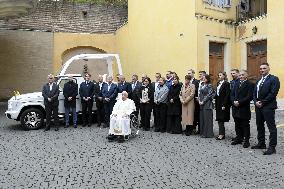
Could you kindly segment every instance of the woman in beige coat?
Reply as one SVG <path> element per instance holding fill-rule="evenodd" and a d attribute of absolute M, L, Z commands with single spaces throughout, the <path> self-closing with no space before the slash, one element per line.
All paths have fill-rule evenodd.
<path fill-rule="evenodd" d="M 189 136 L 193 125 L 194 118 L 194 114 L 195 104 L 194 105 L 195 85 L 193 84 L 191 84 L 191 79 L 192 79 L 190 75 L 186 75 L 185 78 L 185 82 L 182 88 L 180 95 L 180 100 L 182 104 L 182 130 L 185 131 L 186 136 Z"/>

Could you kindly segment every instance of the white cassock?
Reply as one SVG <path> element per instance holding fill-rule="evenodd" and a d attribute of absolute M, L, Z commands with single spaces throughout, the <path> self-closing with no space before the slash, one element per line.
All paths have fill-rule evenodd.
<path fill-rule="evenodd" d="M 124 101 L 121 99 L 115 103 L 115 104 L 113 108 L 112 114 L 110 118 L 110 125 L 109 134 L 118 135 L 129 135 L 131 134 L 130 123 L 130 114 L 136 110 L 135 104 L 132 99 L 127 99 Z"/>

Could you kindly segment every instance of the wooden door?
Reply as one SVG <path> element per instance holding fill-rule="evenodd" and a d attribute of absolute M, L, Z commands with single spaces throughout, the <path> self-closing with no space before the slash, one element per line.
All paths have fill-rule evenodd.
<path fill-rule="evenodd" d="M 260 77 L 260 73 L 259 70 L 260 64 L 267 62 L 267 41 L 265 40 L 261 41 L 260 41 L 249 43 L 247 45 L 247 56 L 248 54 L 247 61 L 247 68 L 249 76 L 248 78 L 251 82 L 255 83 Z"/>
<path fill-rule="evenodd" d="M 217 86 L 218 78 L 218 74 L 220 71 L 224 71 L 224 45 L 225 44 L 221 43 L 210 42 L 209 47 L 209 73 L 211 77 L 213 86 L 215 87 Z"/>

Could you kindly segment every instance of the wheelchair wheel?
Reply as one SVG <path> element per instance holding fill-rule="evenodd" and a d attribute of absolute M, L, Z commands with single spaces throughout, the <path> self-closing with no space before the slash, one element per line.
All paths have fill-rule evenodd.
<path fill-rule="evenodd" d="M 138 117 L 137 117 L 134 115 L 132 115 L 131 118 L 130 127 L 132 128 L 139 129 L 139 122 Z"/>
<path fill-rule="evenodd" d="M 136 137 L 138 135 L 139 131 L 139 122 L 138 117 L 133 114 L 131 116 L 130 126 L 131 130 L 131 137 Z"/>

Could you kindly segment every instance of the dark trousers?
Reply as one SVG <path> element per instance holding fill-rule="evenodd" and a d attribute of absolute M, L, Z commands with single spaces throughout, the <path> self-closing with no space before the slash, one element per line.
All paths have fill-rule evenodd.
<path fill-rule="evenodd" d="M 51 124 L 51 122 L 52 116 L 54 119 L 54 123 L 55 127 L 58 127 L 59 123 L 58 112 L 58 104 L 45 104 L 46 116 L 46 128 L 50 128 Z"/>
<path fill-rule="evenodd" d="M 266 122 L 268 128 L 270 133 L 269 140 L 269 147 L 275 148 L 277 144 L 277 130 L 275 122 L 275 111 L 276 110 L 272 109 L 256 108 L 256 122 L 258 134 L 258 136 L 257 136 L 259 144 L 265 144 L 265 129 L 264 122 Z"/>
<path fill-rule="evenodd" d="M 250 136 L 250 120 L 237 118 L 234 118 L 235 125 L 236 129 L 235 128 L 236 132 L 236 139 L 240 141 L 243 141 L 244 138 L 245 142 L 249 142 Z"/>
<path fill-rule="evenodd" d="M 150 125 L 151 113 L 152 108 L 151 104 L 147 103 L 141 103 L 140 106 L 140 111 L 141 123 L 141 127 L 146 130 L 149 130 L 150 129 Z"/>
<path fill-rule="evenodd" d="M 97 122 L 99 125 L 104 122 L 104 113 L 105 115 L 104 109 L 104 105 L 102 101 L 98 101 L 96 102 L 97 110 Z"/>
<path fill-rule="evenodd" d="M 135 100 L 134 104 L 135 102 L 136 111 L 133 112 L 133 113 L 138 119 L 140 107 L 140 102 L 136 102 Z"/>
<path fill-rule="evenodd" d="M 156 116 L 158 122 L 158 126 L 157 124 L 156 129 L 162 131 L 166 131 L 166 127 L 167 111 L 167 104 L 165 103 L 161 103 L 157 105 L 157 109 Z"/>
<path fill-rule="evenodd" d="M 167 115 L 167 132 L 171 132 L 177 134 L 178 134 L 182 133 L 181 118 L 181 116 L 179 115 Z"/>
<path fill-rule="evenodd" d="M 110 122 L 110 116 L 112 113 L 112 112 L 115 102 L 105 102 L 104 104 L 104 108 L 105 116 L 104 114 L 105 118 L 105 122 L 108 126 Z"/>
<path fill-rule="evenodd" d="M 189 129 L 191 130 L 196 129 L 199 131 L 200 131 L 200 123 L 199 125 L 200 119 L 200 107 L 199 103 L 195 101 L 195 105 L 194 116 L 193 126 Z"/>
<path fill-rule="evenodd" d="M 92 123 L 92 114 L 93 100 L 91 99 L 92 100 L 84 101 L 86 102 L 82 101 L 82 113 L 83 125 L 89 124 L 90 126 Z M 88 120 L 88 124 L 87 122 Z"/>
<path fill-rule="evenodd" d="M 222 122 L 218 121 L 219 131 L 219 135 L 225 135 L 225 127 L 224 124 L 225 126 L 224 122 Z"/>
<path fill-rule="evenodd" d="M 157 109 L 156 111 L 157 107 L 157 106 L 155 103 L 153 106 L 153 112 L 154 122 L 154 126 L 158 125 L 158 119 L 155 117 L 157 117 L 156 114 Z"/>

